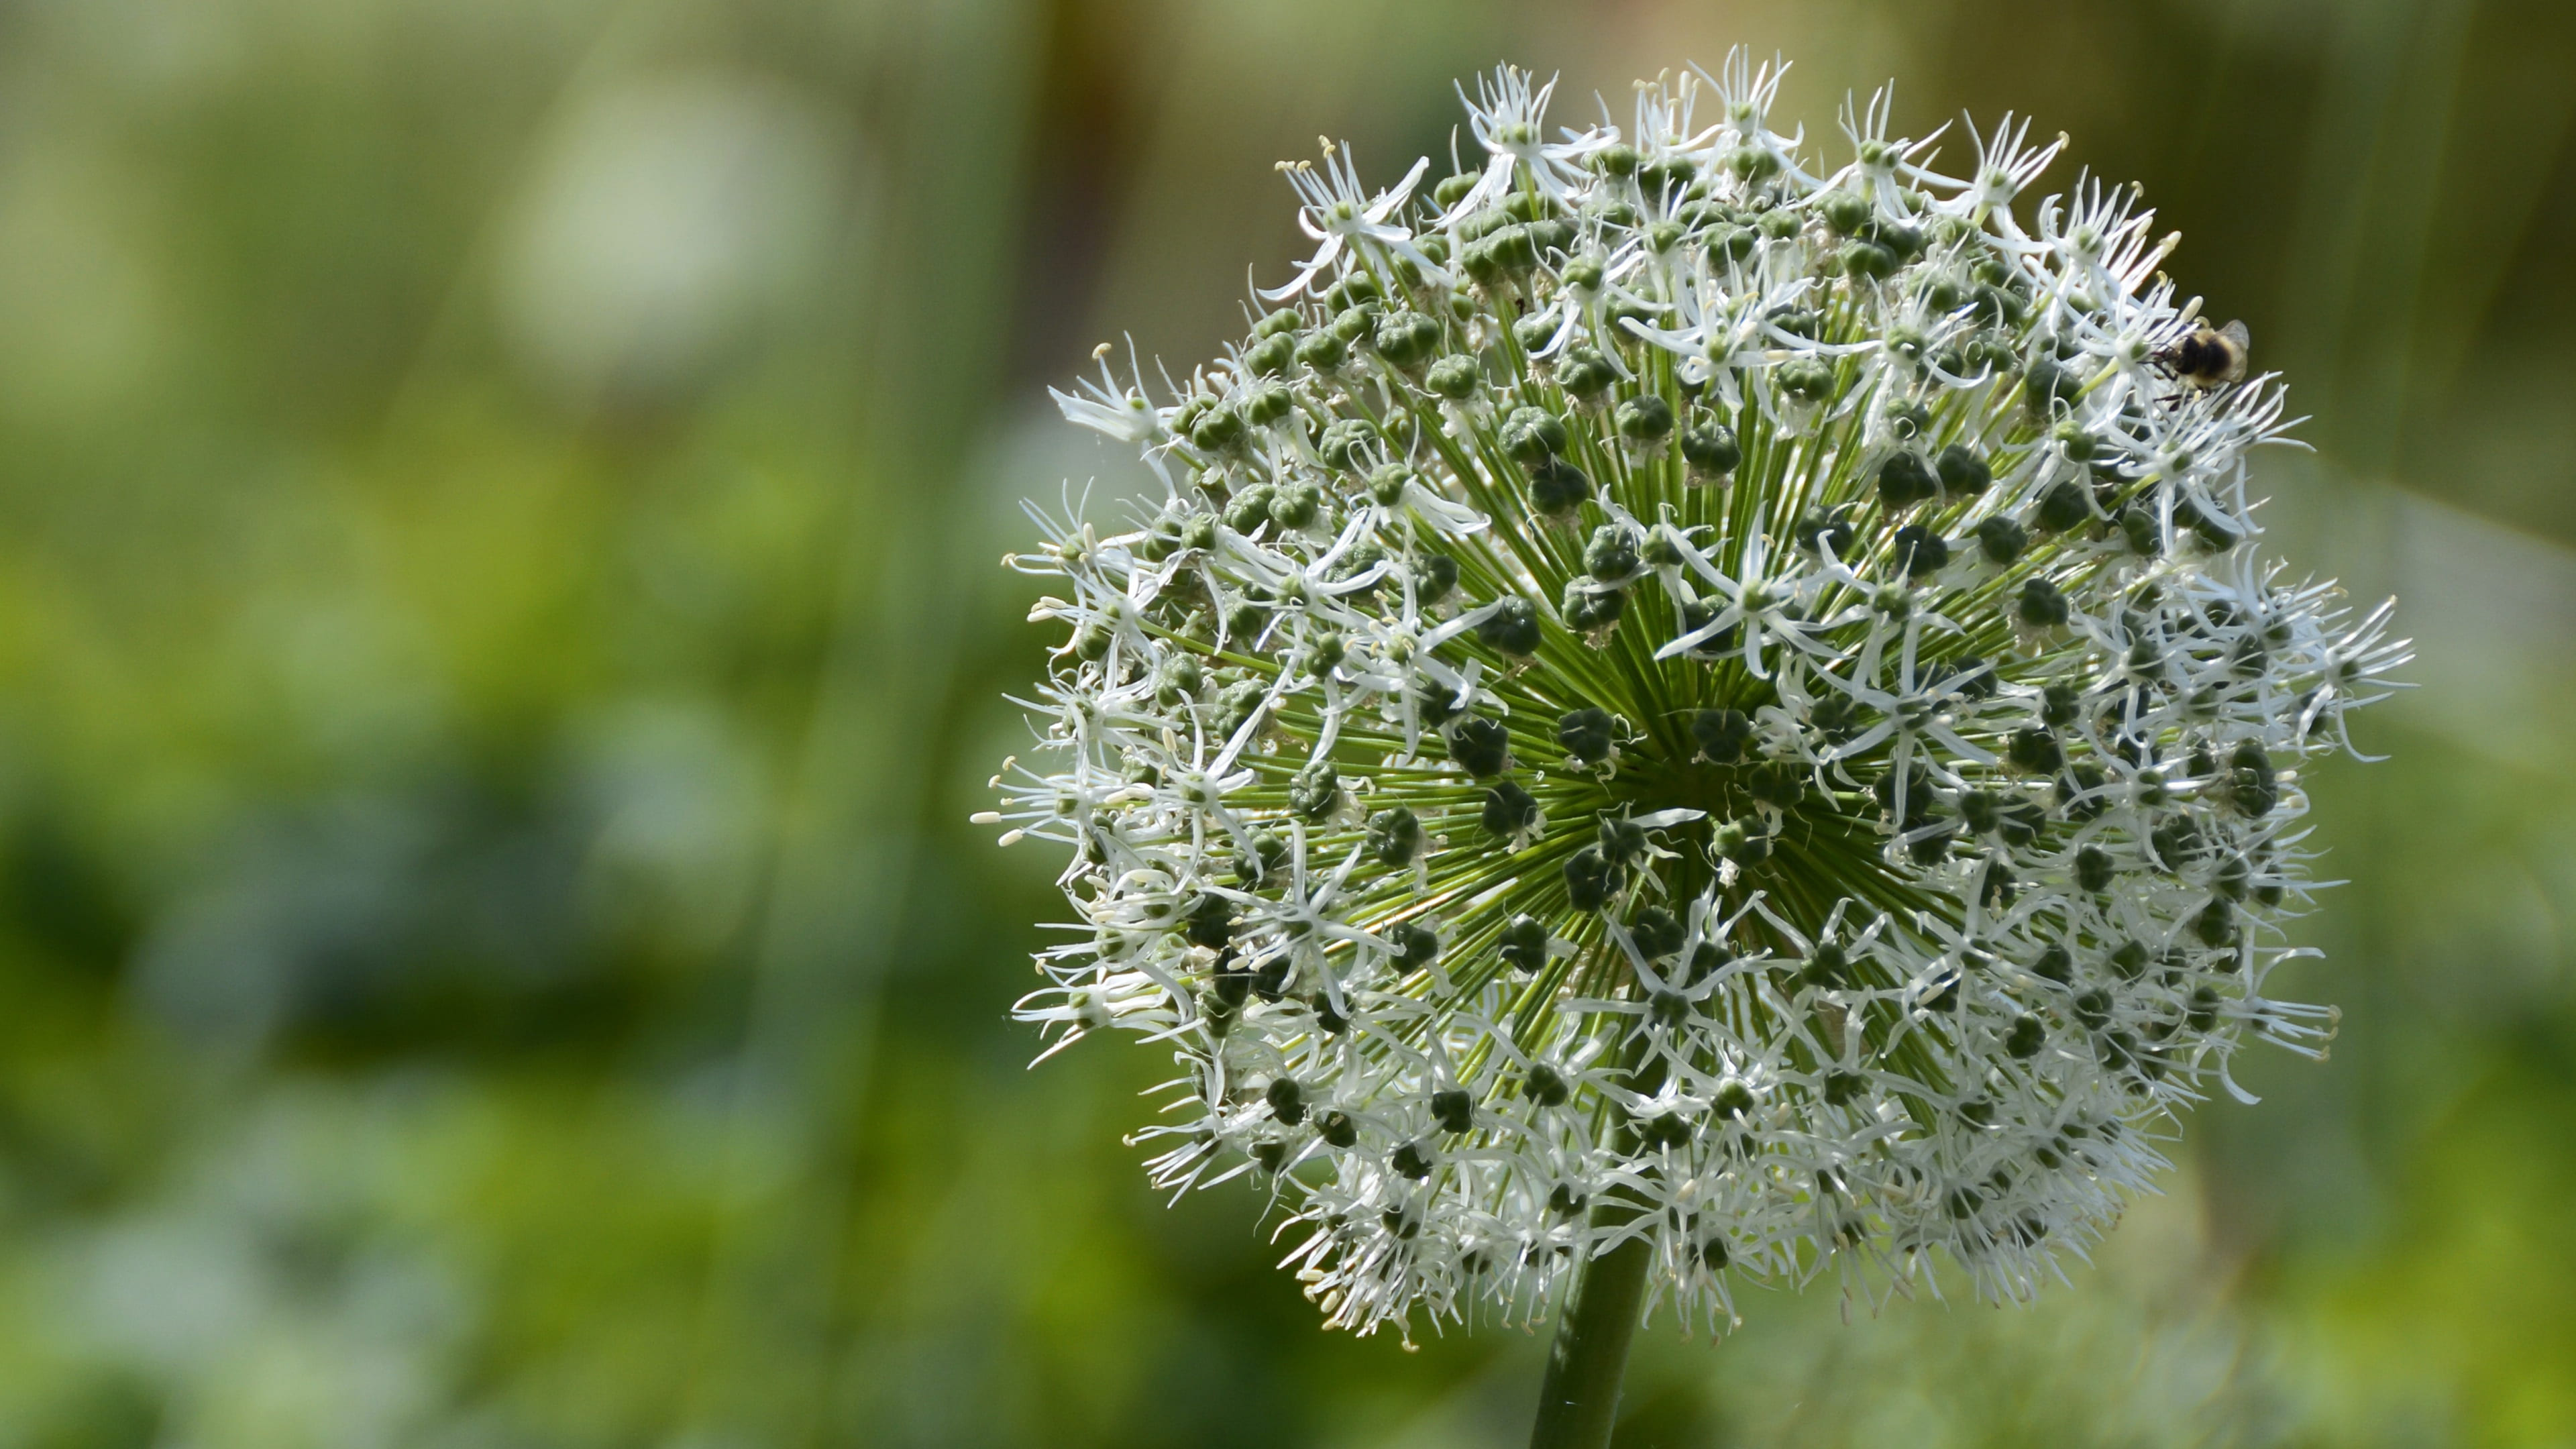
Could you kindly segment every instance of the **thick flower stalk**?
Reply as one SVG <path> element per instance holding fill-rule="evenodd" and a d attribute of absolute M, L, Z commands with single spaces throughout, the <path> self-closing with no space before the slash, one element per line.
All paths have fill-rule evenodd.
<path fill-rule="evenodd" d="M 1169 1048 L 1181 1066 L 1150 1171 L 1173 1190 L 1249 1176 L 1276 1199 L 1289 1258 L 1334 1326 L 1550 1313 L 1583 1265 L 1620 1255 L 1686 1322 L 1730 1322 L 1734 1289 L 1855 1267 L 1876 1284 L 1920 1282 L 1944 1253 L 1989 1297 L 2024 1298 L 2164 1166 L 2155 1146 L 2249 1035 L 2322 1057 L 2335 1013 L 2267 994 L 2308 882 L 2303 773 L 2408 656 L 2387 622 L 2265 559 L 2247 485 L 2248 453 L 2284 430 L 2277 383 L 2229 380 L 2230 353 L 2158 271 L 2170 251 L 2133 191 L 2086 180 L 2017 217 L 2017 196 L 2056 155 L 2007 119 L 1959 179 L 1934 172 L 1930 141 L 1890 138 L 1884 97 L 1842 120 L 1853 159 L 1831 170 L 1769 126 L 1777 75 L 1734 60 L 1723 76 L 1641 88 L 1634 126 L 1542 134 L 1547 89 L 1506 68 L 1468 109 L 1485 158 L 1434 186 L 1369 192 L 1346 153 L 1289 169 L 1315 251 L 1238 346 L 1159 397 L 1109 371 L 1064 413 L 1139 448 L 1166 486 L 1117 531 L 1040 512 L 1046 545 L 1010 562 L 1050 583 L 1035 615 L 1067 629 L 1034 709 L 1039 742 L 996 780 L 1007 807 L 978 818 L 1068 847 L 1069 938 L 1037 958 L 1047 983 L 1018 1008 L 1062 1044 L 1115 1028 Z"/>

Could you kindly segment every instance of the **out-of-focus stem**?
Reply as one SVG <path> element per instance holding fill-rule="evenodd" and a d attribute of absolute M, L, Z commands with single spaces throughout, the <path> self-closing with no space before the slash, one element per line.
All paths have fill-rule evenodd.
<path fill-rule="evenodd" d="M 1590 1259 L 1582 1268 L 1561 1316 L 1541 1390 L 1530 1449 L 1604 1449 L 1610 1441 L 1627 1354 L 1638 1322 L 1651 1251 L 1648 1240 L 1635 1236 Z"/>

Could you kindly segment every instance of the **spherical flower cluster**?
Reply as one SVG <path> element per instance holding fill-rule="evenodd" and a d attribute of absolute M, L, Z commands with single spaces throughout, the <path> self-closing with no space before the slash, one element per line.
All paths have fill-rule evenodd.
<path fill-rule="evenodd" d="M 2248 451 L 2281 436 L 2282 394 L 2157 273 L 2168 252 L 2133 190 L 2084 181 L 2017 220 L 2015 200 L 2056 155 L 2007 119 L 1960 180 L 1930 170 L 1932 142 L 1889 138 L 1885 96 L 1841 119 L 1854 159 L 1827 171 L 1769 125 L 1778 74 L 1734 58 L 1722 75 L 1640 87 L 1635 126 L 1542 134 L 1548 88 L 1505 68 L 1468 108 L 1485 160 L 1416 195 L 1428 163 L 1371 194 L 1345 151 L 1287 169 L 1316 250 L 1241 343 L 1157 400 L 1109 371 L 1065 415 L 1137 447 L 1165 484 L 1121 532 L 1038 511 L 1046 546 L 1009 562 L 1051 583 L 1033 616 L 1067 628 L 1034 710 L 1039 746 L 996 778 L 1007 805 L 978 819 L 1069 846 L 1070 939 L 1038 956 L 1047 984 L 1018 1008 L 1062 1044 L 1115 1028 L 1170 1047 L 1183 1069 L 1150 1171 L 1173 1190 L 1249 1175 L 1275 1197 L 1291 1262 L 1337 1327 L 1545 1313 L 1586 1259 L 1633 1238 L 1652 1245 L 1652 1294 L 1692 1321 L 1731 1321 L 1733 1288 L 1855 1265 L 1879 1285 L 1921 1280 L 1941 1249 L 1990 1297 L 2027 1297 L 2060 1251 L 2082 1250 L 2163 1164 L 2154 1146 L 2249 1033 L 2321 1057 L 2334 1013 L 2265 994 L 2307 893 L 2302 772 L 2408 656 L 2385 626 L 2263 558 L 2246 481 Z"/>

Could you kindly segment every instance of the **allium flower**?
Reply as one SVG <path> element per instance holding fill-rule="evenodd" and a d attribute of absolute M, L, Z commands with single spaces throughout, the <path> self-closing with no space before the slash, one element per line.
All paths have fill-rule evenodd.
<path fill-rule="evenodd" d="M 2177 1108 L 2207 1092 L 2248 1034 L 2321 1058 L 2335 1013 L 2266 994 L 2310 887 L 2302 773 L 2409 655 L 2387 624 L 2262 556 L 2247 456 L 2286 428 L 2272 378 L 2220 384 L 2175 360 L 2208 328 L 2158 271 L 2171 250 L 2134 191 L 2086 179 L 2017 220 L 2015 200 L 2057 153 L 2010 119 L 1982 137 L 1966 180 L 1934 172 L 1932 141 L 1889 137 L 1885 95 L 1841 120 L 1853 159 L 1830 170 L 1769 123 L 1778 72 L 1729 67 L 1641 91 L 1633 127 L 1542 133 L 1548 89 L 1507 68 L 1468 107 L 1486 158 L 1415 197 L 1422 168 L 1372 194 L 1345 153 L 1291 174 L 1316 251 L 1242 341 L 1159 400 L 1109 371 L 1065 415 L 1140 448 L 1168 488 L 1119 533 L 1039 511 L 1046 546 L 1009 561 L 1053 588 L 1032 616 L 1068 627 L 1038 702 L 1039 745 L 996 780 L 1008 807 L 978 818 L 1069 847 L 1071 922 L 1019 1012 L 1064 1043 L 1114 1027 L 1176 1053 L 1170 1120 L 1144 1129 L 1155 1183 L 1178 1190 L 1248 1176 L 1275 1200 L 1290 1261 L 1336 1327 L 1544 1315 L 1583 1266 L 1622 1249 L 1686 1322 L 1730 1322 L 1735 1288 L 1855 1269 L 1875 1285 L 1921 1283 L 1944 1252 L 1991 1298 L 2022 1298 L 2152 1181 Z"/>

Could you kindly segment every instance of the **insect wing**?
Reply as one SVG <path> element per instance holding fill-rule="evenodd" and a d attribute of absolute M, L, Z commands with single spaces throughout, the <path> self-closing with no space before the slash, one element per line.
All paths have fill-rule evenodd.
<path fill-rule="evenodd" d="M 2215 347 L 2221 354 L 2221 365 L 2206 381 L 2220 385 L 2238 382 L 2246 375 L 2251 336 L 2242 320 L 2231 320 L 2214 334 Z"/>

